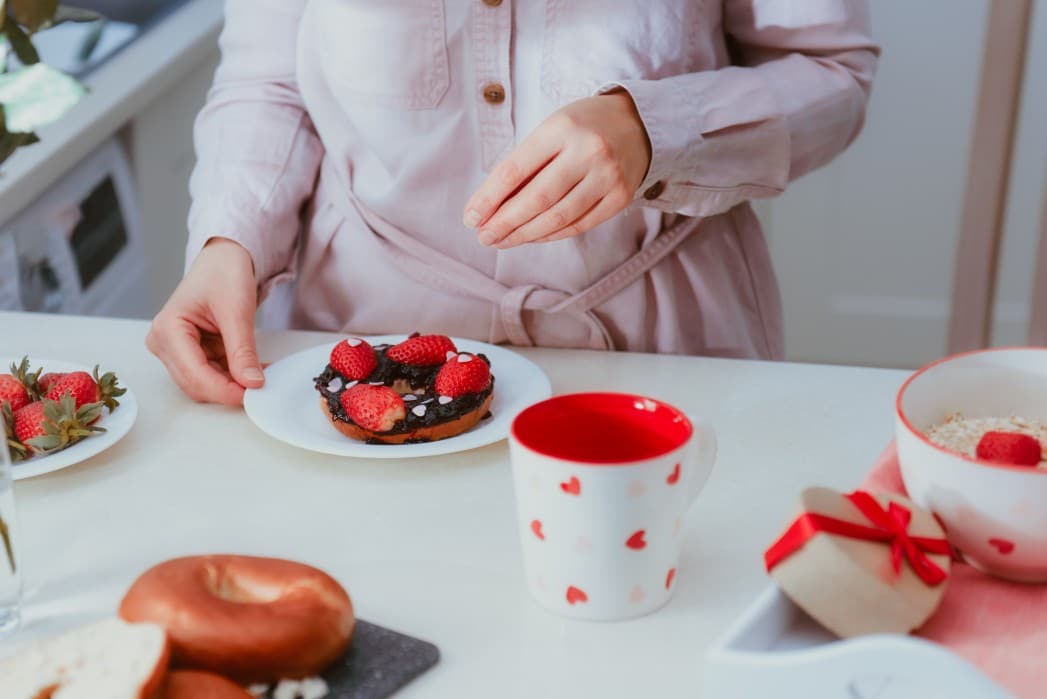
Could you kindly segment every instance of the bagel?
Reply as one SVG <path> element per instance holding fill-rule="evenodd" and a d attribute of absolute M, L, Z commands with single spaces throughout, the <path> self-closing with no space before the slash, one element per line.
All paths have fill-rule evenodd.
<path fill-rule="evenodd" d="M 173 667 L 212 671 L 243 684 L 305 678 L 318 675 L 346 652 L 355 623 L 351 601 L 345 590 L 329 575 L 313 567 L 286 560 L 233 555 L 187 556 L 165 562 L 146 571 L 134 582 L 119 606 L 119 616 L 128 621 L 150 621 L 165 628 L 170 639 Z"/>
<path fill-rule="evenodd" d="M 252 695 L 243 688 L 230 680 L 214 673 L 191 670 L 177 670 L 169 673 L 165 679 L 160 699 L 255 699 Z"/>

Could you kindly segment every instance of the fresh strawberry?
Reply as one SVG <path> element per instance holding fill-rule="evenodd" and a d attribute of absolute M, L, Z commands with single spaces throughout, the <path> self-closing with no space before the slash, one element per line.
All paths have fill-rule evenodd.
<path fill-rule="evenodd" d="M 73 397 L 77 409 L 89 404 L 100 402 L 112 412 L 120 403 L 115 399 L 124 394 L 127 390 L 120 387 L 116 376 L 110 372 L 100 376 L 96 365 L 93 375 L 83 371 L 70 372 L 62 375 L 51 384 L 45 395 L 49 400 L 58 401 L 67 393 Z"/>
<path fill-rule="evenodd" d="M 360 338 L 351 338 L 340 342 L 332 349 L 329 363 L 336 371 L 349 380 L 361 380 L 369 376 L 376 369 L 377 361 L 374 350 L 370 344 Z"/>
<path fill-rule="evenodd" d="M 61 378 L 53 383 L 45 395 L 48 400 L 58 400 L 66 393 L 70 394 L 78 407 L 85 404 L 99 401 L 99 392 L 97 384 L 89 373 L 84 371 L 74 371 L 66 374 Z"/>
<path fill-rule="evenodd" d="M 1032 436 L 1017 432 L 991 431 L 984 434 L 977 445 L 976 454 L 979 459 L 999 463 L 1021 466 L 1037 466 L 1042 459 L 1042 451 L 1040 442 Z"/>
<path fill-rule="evenodd" d="M 47 399 L 29 404 L 13 414 L 13 435 L 17 441 L 38 453 L 45 453 L 60 450 L 96 432 L 105 432 L 102 428 L 90 426 L 99 418 L 103 405 L 100 401 L 77 408 L 72 395 L 66 395 L 59 401 Z"/>
<path fill-rule="evenodd" d="M 455 397 L 484 391 L 491 384 L 491 375 L 488 363 L 478 356 L 468 353 L 461 353 L 451 358 L 441 367 L 436 376 L 435 387 L 438 394 L 444 396 Z"/>
<path fill-rule="evenodd" d="M 387 356 L 394 361 L 415 366 L 433 366 L 441 364 L 447 360 L 448 353 L 457 353 L 455 345 L 448 337 L 441 335 L 415 335 L 392 347 L 387 352 Z"/>
<path fill-rule="evenodd" d="M 406 417 L 406 406 L 400 395 L 390 388 L 382 385 L 359 384 L 340 394 L 341 403 L 348 417 L 360 427 L 376 432 L 387 432 Z"/>
<path fill-rule="evenodd" d="M 12 411 L 16 411 L 25 405 L 39 398 L 38 387 L 38 377 L 41 371 L 31 372 L 28 357 L 24 357 L 19 364 L 10 364 L 10 374 L 0 374 L 0 404 L 6 402 L 10 404 Z"/>
<path fill-rule="evenodd" d="M 37 386 L 38 390 L 41 395 L 47 395 L 53 385 L 59 380 L 67 375 L 65 372 L 49 372 L 40 376 L 37 380 Z"/>
<path fill-rule="evenodd" d="M 0 403 L 8 403 L 12 410 L 16 411 L 27 405 L 30 401 L 30 394 L 24 385 L 14 376 L 10 374 L 0 374 Z"/>

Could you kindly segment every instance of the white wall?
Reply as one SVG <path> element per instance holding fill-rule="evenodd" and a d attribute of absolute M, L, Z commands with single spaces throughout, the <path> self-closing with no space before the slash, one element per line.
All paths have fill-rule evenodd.
<path fill-rule="evenodd" d="M 911 367 L 941 355 L 945 350 L 954 253 L 959 228 L 988 0 L 873 0 L 874 34 L 884 49 L 864 132 L 852 148 L 829 166 L 794 183 L 784 196 L 761 208 L 783 290 L 786 317 L 786 348 L 793 360 Z"/>

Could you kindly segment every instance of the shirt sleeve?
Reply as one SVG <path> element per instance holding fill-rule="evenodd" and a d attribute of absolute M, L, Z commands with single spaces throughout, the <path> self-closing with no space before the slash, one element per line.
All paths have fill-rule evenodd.
<path fill-rule="evenodd" d="M 830 161 L 856 138 L 861 129 L 880 48 L 872 42 L 866 0 L 807 0 L 798 3 L 773 0 L 727 0 L 724 4 L 724 29 L 733 66 L 656 80 L 627 80 L 602 86 L 600 92 L 623 88 L 631 95 L 650 138 L 653 153 L 648 172 L 636 195 L 647 200 L 644 204 L 666 211 L 701 217 L 719 214 L 746 200 L 778 195 L 789 181 Z"/>
<path fill-rule="evenodd" d="M 308 0 L 226 0 L 225 25 L 219 41 L 222 58 L 206 103 L 195 123 L 194 134 L 197 162 L 190 180 L 191 206 L 188 225 L 187 268 L 210 238 L 229 238 L 245 246 L 252 258 L 262 298 L 273 283 L 290 274 L 298 242 L 301 209 L 312 194 L 323 150 L 299 94 L 296 79 L 296 30 Z"/>

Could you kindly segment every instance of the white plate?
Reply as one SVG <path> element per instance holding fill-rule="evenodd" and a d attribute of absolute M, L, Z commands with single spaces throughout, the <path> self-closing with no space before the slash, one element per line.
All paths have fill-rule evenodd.
<path fill-rule="evenodd" d="M 48 473 L 71 466 L 97 455 L 112 446 L 127 434 L 135 422 L 138 411 L 137 399 L 129 388 L 124 395 L 118 398 L 120 404 L 116 411 L 110 414 L 107 408 L 103 410 L 103 415 L 97 424 L 105 428 L 106 432 L 89 437 L 66 449 L 46 456 L 36 456 L 26 461 L 15 463 L 13 467 L 13 480 L 20 480 Z M 32 369 L 43 367 L 44 373 L 51 372 L 93 371 L 93 367 L 89 367 L 64 361 L 30 358 Z M 0 357 L 0 372 L 6 372 L 12 363 L 18 363 L 22 358 Z M 121 380 L 120 385 L 126 387 Z"/>
<path fill-rule="evenodd" d="M 452 338 L 459 351 L 484 354 L 489 358 L 496 381 L 493 401 L 490 409 L 492 416 L 466 432 L 454 437 L 434 442 L 398 445 L 368 444 L 345 437 L 332 426 L 320 407 L 313 380 L 326 366 L 334 342 L 314 347 L 286 357 L 272 364 L 265 370 L 266 382 L 263 388 L 246 391 L 244 402 L 246 414 L 260 429 L 275 438 L 298 447 L 327 454 L 364 458 L 412 458 L 460 452 L 497 442 L 507 437 L 511 421 L 523 409 L 550 396 L 552 392 L 549 379 L 537 365 L 512 351 L 482 342 Z M 404 339 L 404 334 L 365 338 L 372 344 L 397 343 Z"/>

